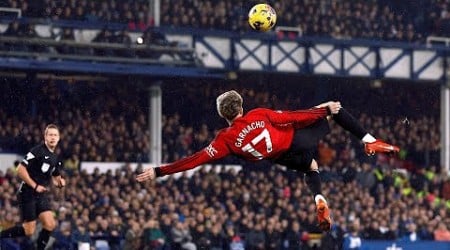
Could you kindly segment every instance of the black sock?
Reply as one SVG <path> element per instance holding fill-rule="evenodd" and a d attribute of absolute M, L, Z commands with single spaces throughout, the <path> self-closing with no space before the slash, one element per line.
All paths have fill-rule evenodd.
<path fill-rule="evenodd" d="M 39 234 L 37 241 L 37 250 L 44 250 L 46 246 L 52 232 L 45 229 L 42 229 L 40 233 Z"/>
<path fill-rule="evenodd" d="M 306 172 L 305 180 L 310 190 L 313 194 L 314 198 L 317 195 L 322 193 L 321 186 L 321 181 L 320 176 L 318 171 L 311 170 L 311 171 Z"/>
<path fill-rule="evenodd" d="M 12 227 L 2 231 L 0 234 L 0 238 L 13 238 L 25 236 L 25 231 L 22 225 L 18 225 L 13 227 Z"/>
<path fill-rule="evenodd" d="M 360 125 L 359 121 L 343 108 L 339 110 L 338 114 L 333 115 L 333 120 L 346 130 L 353 134 L 354 135 L 361 140 L 367 133 L 367 131 Z"/>

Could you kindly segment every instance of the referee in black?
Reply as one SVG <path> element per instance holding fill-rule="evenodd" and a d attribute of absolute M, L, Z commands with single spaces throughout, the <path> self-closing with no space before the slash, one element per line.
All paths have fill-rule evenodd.
<path fill-rule="evenodd" d="M 48 189 L 51 183 L 60 188 L 65 186 L 65 181 L 61 176 L 62 163 L 59 161 L 59 157 L 54 152 L 60 139 L 60 135 L 58 127 L 54 124 L 50 124 L 45 128 L 44 135 L 44 143 L 33 147 L 26 155 L 17 168 L 17 175 L 21 178 L 22 182 L 19 189 L 18 198 L 23 224 L 5 230 L 0 233 L 0 238 L 12 238 L 24 236 L 32 236 L 36 229 L 36 221 L 39 217 L 43 227 L 38 237 L 36 245 L 38 250 L 44 250 L 53 230 L 55 229 L 56 223 L 51 207 Z"/>

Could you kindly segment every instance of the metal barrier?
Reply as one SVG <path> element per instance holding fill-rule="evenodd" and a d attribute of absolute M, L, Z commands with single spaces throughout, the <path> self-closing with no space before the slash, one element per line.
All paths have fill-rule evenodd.
<path fill-rule="evenodd" d="M 0 56 L 7 57 L 14 57 L 38 59 L 51 59 L 74 60 L 81 61 L 104 62 L 132 63 L 137 64 L 149 64 L 188 65 L 194 65 L 198 63 L 195 59 L 194 50 L 190 48 L 183 48 L 153 45 L 137 44 L 126 44 L 95 42 L 86 43 L 69 40 L 62 40 L 58 41 L 48 38 L 29 38 L 5 36 L 0 36 L 0 44 L 4 44 L 0 48 Z M 108 50 L 113 55 L 103 56 L 95 55 L 95 50 Z M 123 56 L 116 56 L 119 54 L 124 54 L 135 55 L 135 57 Z M 65 50 L 69 48 L 68 52 L 59 53 L 58 50 Z M 76 53 L 84 49 L 84 54 Z"/>
<path fill-rule="evenodd" d="M 410 242 L 394 241 L 372 241 L 366 240 L 362 242 L 361 250 L 413 250 L 422 249 L 445 250 L 450 250 L 450 242 L 425 241 Z"/>

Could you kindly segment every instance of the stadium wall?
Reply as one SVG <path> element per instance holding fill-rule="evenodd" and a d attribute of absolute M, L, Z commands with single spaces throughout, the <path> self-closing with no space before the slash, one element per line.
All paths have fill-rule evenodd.
<path fill-rule="evenodd" d="M 125 168 L 128 170 L 136 171 L 139 168 L 146 169 L 150 167 L 154 167 L 156 165 L 149 163 L 137 163 L 115 162 L 81 162 L 80 167 L 80 171 L 85 171 L 91 175 L 94 171 L 98 171 L 100 173 L 105 173 L 109 171 L 113 173 L 118 170 Z M 177 173 L 173 175 L 174 178 L 178 178 L 183 175 L 187 175 L 189 177 L 202 168 L 204 168 L 208 171 L 215 171 L 218 173 L 223 170 L 234 169 L 239 172 L 242 168 L 242 165 L 237 165 L 227 164 L 223 165 L 217 164 L 211 165 L 213 164 L 205 164 L 205 165 L 186 171 L 182 173 Z M 164 181 L 164 177 L 160 179 Z"/>
<path fill-rule="evenodd" d="M 2 171 L 4 173 L 10 168 L 14 166 L 14 161 L 22 159 L 20 158 L 22 157 L 16 154 L 7 153 L 3 153 L 1 154 L 0 155 L 0 171 Z"/>
<path fill-rule="evenodd" d="M 450 250 L 450 243 L 446 242 L 426 241 L 411 242 L 391 241 L 363 241 L 362 246 L 359 250 L 413 250 L 422 249 L 445 250 Z"/>

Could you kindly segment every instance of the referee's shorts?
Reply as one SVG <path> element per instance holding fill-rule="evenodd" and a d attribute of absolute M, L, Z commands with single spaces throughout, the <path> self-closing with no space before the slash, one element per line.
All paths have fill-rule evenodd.
<path fill-rule="evenodd" d="M 287 168 L 300 171 L 305 172 L 309 170 L 313 159 L 315 158 L 319 141 L 330 132 L 328 121 L 326 118 L 324 118 L 307 127 L 299 129 L 295 131 L 293 140 L 290 147 L 288 151 L 287 151 L 274 161 L 275 163 L 286 166 Z"/>
<path fill-rule="evenodd" d="M 50 199 L 48 193 L 43 193 L 39 194 L 30 188 L 22 187 L 18 193 L 18 201 L 22 219 L 24 222 L 28 222 L 36 220 L 42 212 L 49 211 L 52 209 Z"/>

